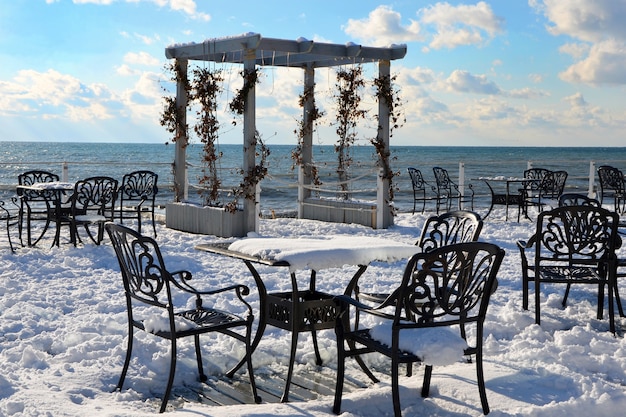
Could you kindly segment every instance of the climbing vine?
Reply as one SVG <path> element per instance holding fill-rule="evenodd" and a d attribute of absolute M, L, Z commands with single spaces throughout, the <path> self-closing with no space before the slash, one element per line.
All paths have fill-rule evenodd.
<path fill-rule="evenodd" d="M 337 171 L 339 178 L 341 194 L 342 199 L 349 199 L 348 188 L 348 183 L 349 175 L 348 170 L 352 162 L 352 158 L 350 154 L 350 146 L 354 144 L 357 136 L 356 128 L 357 124 L 360 119 L 365 119 L 368 111 L 360 109 L 362 91 L 365 85 L 365 80 L 363 79 L 361 66 L 355 66 L 349 69 L 341 69 L 337 71 L 335 85 L 337 92 L 334 97 L 336 104 L 336 131 L 338 139 L 335 145 L 335 151 L 338 157 L 338 162 Z"/>
<path fill-rule="evenodd" d="M 260 133 L 255 131 L 254 139 L 252 145 L 255 150 L 255 156 L 256 162 L 254 166 L 249 168 L 247 172 L 242 169 L 239 170 L 239 174 L 244 178 L 237 188 L 233 189 L 233 193 L 234 199 L 224 206 L 227 211 L 232 212 L 237 211 L 237 203 L 240 198 L 244 198 L 252 201 L 256 201 L 256 185 L 266 176 L 268 171 L 267 164 L 267 159 L 270 154 L 270 150 L 265 144 Z M 243 115 L 247 104 L 247 99 L 249 91 L 259 82 L 258 69 L 252 70 L 244 70 L 239 73 L 243 79 L 243 85 L 241 89 L 237 90 L 233 98 L 229 104 L 229 110 L 236 115 Z M 233 125 L 236 125 L 236 120 L 233 120 Z M 247 152 L 246 148 L 243 152 Z"/>
<path fill-rule="evenodd" d="M 183 122 L 187 108 L 182 108 L 177 105 L 176 96 L 167 95 L 163 97 L 164 105 L 160 119 L 160 123 L 169 133 L 173 135 L 171 141 L 175 142 L 182 137 L 183 132 L 187 132 L 188 128 L 187 124 Z M 176 84 L 182 83 L 186 92 L 189 92 L 191 88 L 186 72 L 183 71 L 178 61 L 164 65 L 164 71 L 171 73 L 170 80 Z M 189 107 L 189 102 L 186 106 Z"/>
<path fill-rule="evenodd" d="M 403 103 L 398 90 L 394 84 L 396 76 L 383 75 L 374 79 L 373 83 L 376 90 L 376 95 L 379 101 L 383 101 L 388 106 L 389 120 L 389 136 L 392 137 L 395 130 L 402 127 L 406 121 L 402 108 Z M 377 136 L 370 141 L 376 150 L 379 162 L 383 171 L 382 178 L 389 180 L 389 200 L 392 201 L 394 197 L 394 191 L 393 178 L 399 174 L 399 172 L 395 172 L 391 169 L 390 162 L 390 152 L 379 133 L 383 130 L 379 127 Z"/>
<path fill-rule="evenodd" d="M 311 101 L 312 105 L 307 114 L 307 116 L 298 121 L 298 128 L 294 132 L 296 135 L 298 143 L 295 149 L 292 150 L 291 155 L 293 161 L 292 170 L 297 166 L 301 166 L 303 164 L 302 157 L 303 141 L 305 136 L 314 132 L 317 120 L 322 118 L 324 116 L 324 112 L 317 107 L 314 94 L 314 86 L 307 86 L 299 97 L 298 103 L 300 107 L 304 109 L 307 102 Z M 317 167 L 311 165 L 311 176 L 314 185 L 319 186 L 322 184 L 319 178 Z"/>
<path fill-rule="evenodd" d="M 206 206 L 220 206 L 219 198 L 221 183 L 217 170 L 217 164 L 222 155 L 218 150 L 216 146 L 219 130 L 219 122 L 217 118 L 217 99 L 222 90 L 223 77 L 220 70 L 212 71 L 206 68 L 197 68 L 193 70 L 194 75 L 190 97 L 199 105 L 196 113 L 198 117 L 193 129 L 203 145 L 202 162 L 202 177 L 198 180 L 201 186 L 200 193 Z"/>

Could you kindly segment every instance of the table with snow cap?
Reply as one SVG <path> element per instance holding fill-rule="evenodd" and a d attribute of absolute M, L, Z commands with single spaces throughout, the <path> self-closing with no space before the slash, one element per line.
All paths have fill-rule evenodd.
<path fill-rule="evenodd" d="M 291 331 L 291 349 L 286 382 L 281 401 L 288 401 L 289 389 L 293 372 L 298 336 L 300 332 L 311 331 L 317 363 L 321 366 L 322 362 L 317 343 L 316 330 L 334 328 L 339 308 L 334 300 L 335 295 L 322 292 L 316 290 L 316 282 L 317 272 L 324 269 L 356 265 L 357 269 L 345 290 L 345 294 L 351 294 L 359 278 L 371 262 L 393 262 L 409 258 L 420 249 L 414 245 L 381 238 L 364 236 L 326 236 L 317 238 L 247 238 L 225 243 L 212 243 L 196 245 L 196 249 L 242 260 L 251 272 L 258 289 L 260 306 L 258 328 L 252 344 L 253 352 L 258 345 L 267 324 L 286 330 Z M 274 267 L 286 267 L 290 271 L 292 291 L 268 293 L 266 286 L 257 269 L 256 264 Z M 296 272 L 310 268 L 309 289 L 302 291 L 298 289 Z M 245 362 L 244 358 L 227 375 L 233 375 Z"/>

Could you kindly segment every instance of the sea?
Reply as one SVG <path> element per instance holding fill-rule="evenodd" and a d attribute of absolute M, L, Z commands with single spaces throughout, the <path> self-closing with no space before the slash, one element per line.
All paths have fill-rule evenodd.
<path fill-rule="evenodd" d="M 595 170 L 602 165 L 612 165 L 626 171 L 626 147 L 458 147 L 436 146 L 392 146 L 390 164 L 395 175 L 393 179 L 394 203 L 398 212 L 411 211 L 413 207 L 413 195 L 407 168 L 414 167 L 420 170 L 427 181 L 434 185 L 433 167 L 438 166 L 448 170 L 452 179 L 457 182 L 462 179 L 466 186 L 472 184 L 476 197 L 477 206 L 489 207 L 490 193 L 487 182 L 498 192 L 505 182 L 497 180 L 521 177 L 524 170 L 531 166 L 568 171 L 566 191 L 586 193 L 598 186 Z M 120 179 L 125 173 L 140 169 L 148 169 L 158 173 L 158 203 L 161 208 L 174 199 L 172 166 L 176 145 L 152 143 L 118 143 L 14 142 L 0 142 L 0 195 L 3 199 L 14 195 L 19 172 L 36 169 L 54 172 L 69 182 L 92 176 L 107 175 Z M 332 145 L 315 145 L 313 157 L 321 183 L 319 196 L 330 198 L 349 198 L 361 201 L 375 201 L 378 170 L 376 153 L 371 145 L 355 145 L 350 148 L 350 163 L 348 193 L 341 193 L 337 173 L 337 155 Z M 260 205 L 261 215 L 290 216 L 297 212 L 298 176 L 292 157 L 295 145 L 268 145 L 270 154 L 267 160 L 268 174 L 261 184 Z M 233 200 L 231 189 L 238 187 L 243 157 L 243 145 L 226 144 L 218 146 L 222 156 L 217 165 L 223 191 L 221 199 L 225 204 Z M 202 175 L 201 144 L 191 144 L 187 147 L 188 183 L 187 201 L 202 202 L 199 179 Z M 596 176 L 590 186 L 590 174 Z"/>

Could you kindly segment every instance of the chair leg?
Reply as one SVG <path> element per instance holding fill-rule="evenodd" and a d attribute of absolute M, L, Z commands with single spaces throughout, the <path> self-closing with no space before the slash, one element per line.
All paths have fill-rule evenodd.
<path fill-rule="evenodd" d="M 571 283 L 568 283 L 566 288 L 562 302 L 562 307 L 566 308 L 567 301 L 571 286 Z"/>
<path fill-rule="evenodd" d="M 165 411 L 168 400 L 171 393 L 173 383 L 174 379 L 176 364 L 176 338 L 172 336 L 171 343 L 171 353 L 170 370 L 166 389 L 162 400 L 160 409 L 158 413 L 162 413 Z"/>
<path fill-rule="evenodd" d="M 201 354 L 200 339 L 199 335 L 194 335 L 194 338 L 196 354 L 197 363 L 199 374 L 199 378 L 201 382 L 206 382 L 207 378 L 203 371 L 202 359 Z"/>
<path fill-rule="evenodd" d="M 314 351 L 316 359 L 316 365 L 321 366 L 323 363 L 319 350 L 319 348 L 317 338 L 317 334 L 315 330 L 312 330 L 311 332 L 314 349 Z"/>
<path fill-rule="evenodd" d="M 121 375 L 117 385 L 116 390 L 121 391 L 129 366 L 132 353 L 133 345 L 134 333 L 132 325 L 129 325 L 129 330 L 127 346 L 127 351 Z"/>
<path fill-rule="evenodd" d="M 392 397 L 394 413 L 395 417 L 402 417 L 400 404 L 399 381 L 399 364 L 396 360 L 392 360 L 392 370 L 391 368 L 392 374 L 391 376 L 392 380 Z"/>
<path fill-rule="evenodd" d="M 476 363 L 477 377 L 477 381 L 481 403 L 484 415 L 487 415 L 490 411 L 486 393 L 486 390 L 484 377 L 482 355 L 482 350 L 483 349 L 479 348 L 476 354 Z"/>
<path fill-rule="evenodd" d="M 343 387 L 344 383 L 345 371 L 345 361 L 346 357 L 345 350 L 343 335 L 343 330 L 336 326 L 337 354 L 337 372 L 334 403 L 333 408 L 333 413 L 340 414 Z"/>
<path fill-rule="evenodd" d="M 248 373 L 251 387 L 252 395 L 256 404 L 261 403 L 262 399 L 258 394 L 257 391 L 252 362 L 252 352 L 251 339 L 252 325 L 253 317 L 250 316 L 247 324 L 245 341 L 246 347 L 246 361 L 248 365 Z"/>
<path fill-rule="evenodd" d="M 535 295 L 534 293 L 535 299 L 535 323 L 539 325 L 540 323 L 540 294 L 539 281 L 538 277 L 535 277 Z"/>
<path fill-rule="evenodd" d="M 432 374 L 432 365 L 427 365 L 425 366 L 423 383 L 421 394 L 421 396 L 425 398 L 429 396 L 430 383 Z"/>

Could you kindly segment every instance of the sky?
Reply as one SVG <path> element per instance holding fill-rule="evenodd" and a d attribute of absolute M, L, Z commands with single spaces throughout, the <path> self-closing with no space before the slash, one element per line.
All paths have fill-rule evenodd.
<path fill-rule="evenodd" d="M 623 99 L 626 82 L 626 0 L 590 0 L 388 1 L 289 1 L 111 0 L 16 0 L 0 2 L 0 141 L 144 142 L 165 143 L 171 139 L 159 122 L 164 97 L 173 92 L 164 51 L 167 46 L 253 32 L 269 38 L 304 39 L 342 44 L 352 42 L 369 46 L 407 45 L 406 58 L 392 62 L 391 71 L 395 77 L 406 122 L 393 135 L 391 145 L 510 146 L 624 146 L 623 133 L 626 122 L 626 103 Z M 297 99 L 302 90 L 302 70 L 264 68 L 257 90 L 257 128 L 267 144 L 296 144 L 295 130 L 301 114 Z M 331 144 L 337 141 L 333 126 L 335 71 L 323 69 L 316 72 L 317 104 L 325 114 L 315 135 L 318 143 Z M 220 98 L 220 143 L 242 143 L 241 127 L 231 124 L 233 116 L 227 112 L 228 99 L 240 86 L 239 65 L 222 66 L 225 76 L 224 92 Z M 359 124 L 357 136 L 365 143 L 375 135 L 376 122 L 372 120 Z M 373 118 L 376 106 L 366 88 L 363 105 Z M 364 67 L 367 80 L 377 77 L 375 64 Z"/>

